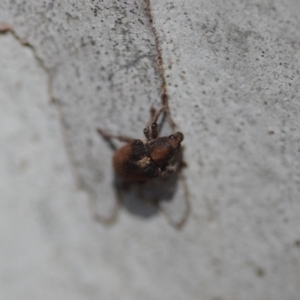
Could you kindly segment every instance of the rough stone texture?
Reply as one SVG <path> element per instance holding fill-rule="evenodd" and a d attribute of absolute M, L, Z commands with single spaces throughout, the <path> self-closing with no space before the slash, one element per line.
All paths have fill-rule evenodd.
<path fill-rule="evenodd" d="M 189 1 L 149 1 L 18 1 L 0 1 L 0 29 L 4 22 L 12 27 L 0 36 L 0 299 L 207 299 L 211 300 L 254 299 L 298 299 L 300 290 L 300 151 L 299 138 L 300 1 L 295 1 Z M 168 223 L 165 216 L 156 212 L 147 217 L 122 208 L 116 223 L 108 227 L 93 220 L 90 204 L 95 202 L 101 216 L 109 218 L 116 204 L 110 163 L 111 149 L 95 132 L 97 125 L 112 132 L 141 138 L 150 105 L 159 105 L 162 90 L 169 95 L 169 105 L 174 122 L 185 135 L 185 158 L 189 166 L 184 171 L 188 186 L 192 210 L 186 225 L 179 232 Z M 171 214 L 181 209 L 178 199 L 169 203 Z M 166 90 L 160 89 L 165 80 Z M 179 195 L 184 187 L 178 186 Z"/>

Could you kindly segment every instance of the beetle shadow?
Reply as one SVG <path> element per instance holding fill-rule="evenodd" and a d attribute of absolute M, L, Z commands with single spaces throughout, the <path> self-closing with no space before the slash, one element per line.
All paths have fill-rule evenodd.
<path fill-rule="evenodd" d="M 125 183 L 120 183 L 118 178 L 115 178 L 115 182 L 114 187 L 117 192 L 118 201 L 121 207 L 125 208 L 128 212 L 134 215 L 138 216 L 142 218 L 149 218 L 153 216 L 159 212 L 158 206 L 154 205 L 152 201 L 145 200 L 141 198 L 141 192 L 144 187 L 144 183 L 135 183 L 131 184 Z"/>
<path fill-rule="evenodd" d="M 118 178 L 115 178 L 115 182 L 114 186 L 117 191 L 118 199 L 119 203 L 130 213 L 144 218 L 148 218 L 160 212 L 159 211 L 159 203 L 163 201 L 171 201 L 176 190 L 178 185 L 178 178 L 177 174 L 172 174 L 169 178 L 164 180 L 160 178 L 155 178 L 143 183 L 120 183 Z"/>

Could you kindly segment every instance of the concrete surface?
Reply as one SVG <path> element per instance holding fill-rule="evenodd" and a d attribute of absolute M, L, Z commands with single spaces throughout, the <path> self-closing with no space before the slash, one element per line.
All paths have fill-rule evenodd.
<path fill-rule="evenodd" d="M 26 1 L 0 1 L 0 153 L 0 299 L 207 299 L 211 300 L 254 299 L 299 299 L 300 285 L 300 138 L 299 133 L 300 1 L 286 1 L 173 1 Z M 95 222 L 91 208 L 93 203 L 103 219 L 111 217 L 117 204 L 110 163 L 112 151 L 108 144 L 98 136 L 95 129 L 99 126 L 111 132 L 141 138 L 151 105 L 160 106 L 162 91 L 169 96 L 169 105 L 173 122 L 185 135 L 185 159 L 188 165 L 183 171 L 186 181 L 180 179 L 173 199 L 166 204 L 169 214 L 180 219 L 184 210 L 184 185 L 188 187 L 191 212 L 185 225 L 180 231 L 173 227 L 166 216 L 158 211 L 149 211 L 136 198 L 132 204 L 142 207 L 135 210 L 126 205 L 120 209 L 116 222 L 109 226 Z M 170 133 L 172 125 L 171 121 L 163 130 Z"/>

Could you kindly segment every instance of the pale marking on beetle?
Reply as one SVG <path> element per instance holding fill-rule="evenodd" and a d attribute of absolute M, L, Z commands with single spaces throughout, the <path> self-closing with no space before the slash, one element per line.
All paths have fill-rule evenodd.
<path fill-rule="evenodd" d="M 143 168 L 149 165 L 151 160 L 150 157 L 143 157 L 143 158 L 136 162 L 136 165 L 142 168 Z"/>

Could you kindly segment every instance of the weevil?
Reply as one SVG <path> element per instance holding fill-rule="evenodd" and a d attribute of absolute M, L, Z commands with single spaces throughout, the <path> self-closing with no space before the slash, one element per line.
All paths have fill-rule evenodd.
<path fill-rule="evenodd" d="M 153 178 L 159 177 L 166 179 L 179 168 L 179 162 L 177 162 L 173 165 L 170 164 L 170 161 L 175 155 L 180 148 L 184 137 L 181 132 L 177 132 L 169 136 L 158 137 L 158 126 L 157 121 L 161 114 L 166 111 L 166 107 L 164 106 L 157 111 L 153 107 L 151 110 L 152 117 L 143 130 L 146 140 L 134 139 L 128 137 L 109 134 L 99 128 L 96 130 L 105 138 L 114 138 L 127 143 L 113 154 L 113 165 L 115 173 L 122 181 L 129 183 L 134 183 L 145 182 Z"/>
<path fill-rule="evenodd" d="M 116 139 L 127 144 L 116 150 L 113 156 L 113 166 L 116 177 L 115 183 L 117 199 L 116 208 L 110 218 L 105 218 L 105 223 L 111 223 L 115 221 L 118 210 L 118 204 L 122 202 L 130 211 L 134 211 L 137 204 L 126 203 L 126 196 L 123 194 L 129 187 L 128 183 L 144 183 L 130 186 L 137 188 L 136 192 L 143 201 L 141 203 L 150 203 L 164 214 L 172 226 L 178 229 L 182 228 L 188 218 L 190 211 L 190 206 L 187 186 L 184 177 L 180 171 L 186 165 L 183 159 L 183 154 L 181 144 L 184 138 L 182 132 L 177 132 L 169 136 L 158 137 L 160 131 L 157 122 L 160 116 L 164 113 L 168 113 L 167 109 L 164 105 L 161 109 L 157 110 L 152 107 L 150 111 L 152 116 L 144 129 L 145 140 L 135 139 L 120 135 L 113 135 L 99 128 L 97 129 L 99 134 L 106 139 Z M 148 215 L 146 206 L 145 209 L 140 210 L 138 214 Z M 101 221 L 104 219 L 94 212 L 96 218 Z M 166 179 L 176 172 L 166 183 L 164 179 Z M 172 199 L 172 205 L 168 200 Z M 181 187 L 177 189 L 177 184 Z"/>

